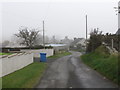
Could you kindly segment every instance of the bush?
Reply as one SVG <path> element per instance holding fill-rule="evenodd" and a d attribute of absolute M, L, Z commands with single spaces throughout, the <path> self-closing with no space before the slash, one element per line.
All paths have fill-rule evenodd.
<path fill-rule="evenodd" d="M 102 45 L 102 31 L 98 31 L 98 29 L 93 29 L 95 30 L 91 32 L 90 35 L 90 39 L 87 41 L 89 42 L 87 46 L 87 52 L 92 52 L 98 47 L 101 45 Z"/>

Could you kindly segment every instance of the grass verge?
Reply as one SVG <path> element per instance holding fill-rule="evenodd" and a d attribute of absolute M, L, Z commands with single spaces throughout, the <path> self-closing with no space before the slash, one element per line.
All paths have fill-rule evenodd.
<path fill-rule="evenodd" d="M 64 56 L 71 55 L 71 53 L 69 52 L 61 52 L 56 54 L 52 56 L 47 57 L 50 59 L 53 58 L 51 59 L 56 59 Z"/>
<path fill-rule="evenodd" d="M 106 52 L 105 47 L 101 46 L 97 49 L 95 50 L 97 51 L 87 54 L 81 56 L 81 57 L 84 63 L 88 65 L 94 69 L 99 72 L 106 77 L 119 85 L 120 85 L 120 83 L 119 80 L 120 82 L 120 77 L 118 77 L 118 72 L 120 72 L 120 70 L 118 68 L 118 55 L 113 54 L 115 55 L 110 55 Z"/>
<path fill-rule="evenodd" d="M 36 63 L 33 63 L 25 67 L 24 68 L 10 74 L 6 76 L 2 77 L 2 88 L 33 88 L 38 82 L 43 73 L 46 68 L 47 64 L 46 66 L 46 63 L 38 62 L 34 62 Z"/>
<path fill-rule="evenodd" d="M 0 53 L 0 55 L 11 55 L 13 53 Z"/>

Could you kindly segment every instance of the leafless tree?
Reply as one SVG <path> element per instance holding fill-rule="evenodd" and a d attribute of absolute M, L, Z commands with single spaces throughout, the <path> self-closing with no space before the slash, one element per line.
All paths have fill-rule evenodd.
<path fill-rule="evenodd" d="M 99 31 L 99 28 L 93 28 L 95 29 L 91 31 L 90 34 L 91 35 L 102 35 L 102 31 Z"/>
<path fill-rule="evenodd" d="M 22 27 L 24 28 L 20 28 L 19 33 L 15 34 L 15 36 L 16 36 L 21 39 L 22 39 L 22 40 L 21 44 L 25 45 L 29 47 L 30 47 L 34 46 L 38 36 L 39 32 L 39 31 L 34 28 L 32 29 L 27 28 L 29 27 Z"/>

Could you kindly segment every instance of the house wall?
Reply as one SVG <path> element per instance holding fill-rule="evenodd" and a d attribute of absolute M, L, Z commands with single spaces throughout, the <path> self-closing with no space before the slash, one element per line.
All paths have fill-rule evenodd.
<path fill-rule="evenodd" d="M 31 53 L 27 53 L 19 55 L 18 55 L 11 57 L 7 58 L 9 57 L 1 58 L 0 61 L 0 69 L 1 67 L 0 72 L 2 72 L 0 75 L 0 77 L 7 75 L 22 68 L 32 63 L 33 63 L 33 54 Z"/>

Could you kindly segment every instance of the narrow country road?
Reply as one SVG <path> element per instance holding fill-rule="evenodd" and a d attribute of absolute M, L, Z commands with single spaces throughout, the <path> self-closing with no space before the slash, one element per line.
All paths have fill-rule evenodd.
<path fill-rule="evenodd" d="M 48 64 L 48 69 L 47 69 L 38 85 L 37 84 L 36 88 L 113 88 L 118 87 L 110 81 L 108 80 L 104 77 L 84 64 L 83 63 L 80 59 L 80 57 L 81 53 L 79 52 L 73 52 L 72 50 L 72 55 L 65 56 L 54 61 L 50 63 L 48 63 L 49 65 Z"/>

